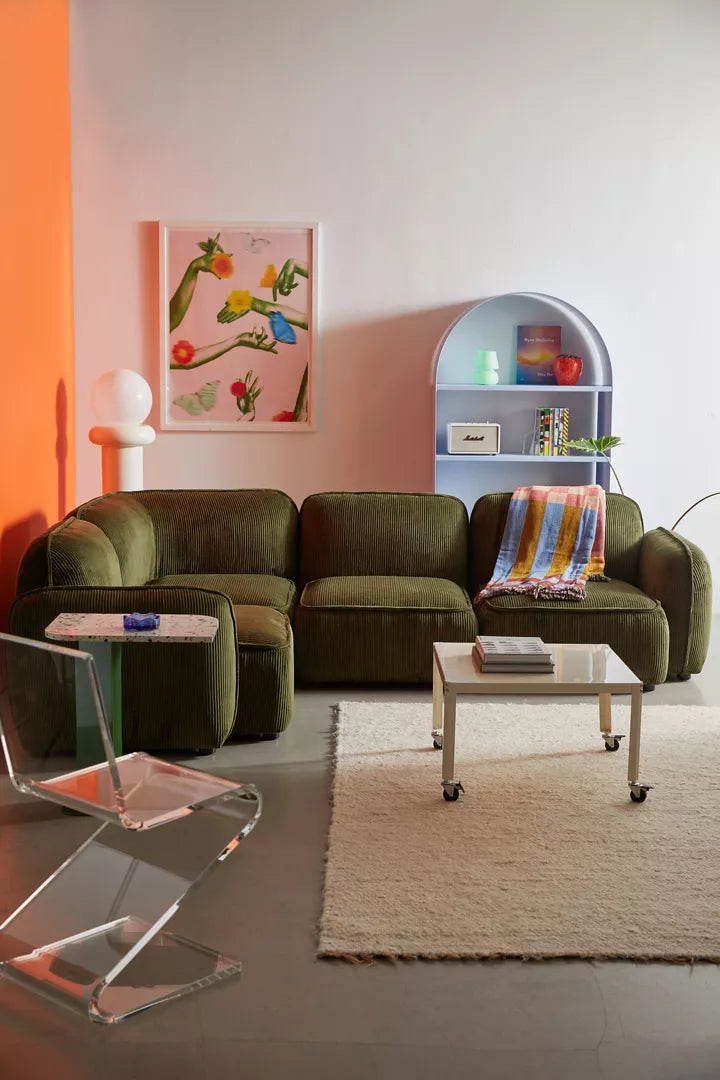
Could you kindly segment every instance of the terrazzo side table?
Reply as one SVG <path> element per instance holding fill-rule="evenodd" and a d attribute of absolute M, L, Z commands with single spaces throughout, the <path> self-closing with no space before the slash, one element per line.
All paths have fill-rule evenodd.
<path fill-rule="evenodd" d="M 52 641 L 77 643 L 81 650 L 93 656 L 110 726 L 115 756 L 122 755 L 122 646 L 128 644 L 144 644 L 148 646 L 158 643 L 210 644 L 218 631 L 218 621 L 215 617 L 200 615 L 164 614 L 159 616 L 160 622 L 158 629 L 141 631 L 126 631 L 123 626 L 123 614 L 61 613 L 46 627 L 45 636 Z M 101 743 L 94 703 L 87 700 L 91 692 L 89 687 L 80 686 L 76 698 L 76 761 L 80 768 L 105 760 L 105 753 Z"/>

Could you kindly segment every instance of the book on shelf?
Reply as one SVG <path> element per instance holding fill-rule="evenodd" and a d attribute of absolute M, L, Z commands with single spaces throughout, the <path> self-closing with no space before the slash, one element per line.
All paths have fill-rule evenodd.
<path fill-rule="evenodd" d="M 546 407 L 536 409 L 535 435 L 533 447 L 535 455 L 546 456 L 565 456 L 567 452 L 567 447 L 569 423 L 569 412 L 568 408 Z"/>
<path fill-rule="evenodd" d="M 557 384 L 553 368 L 554 359 L 561 353 L 561 326 L 542 326 L 520 325 L 517 329 L 517 359 L 516 384 Z"/>

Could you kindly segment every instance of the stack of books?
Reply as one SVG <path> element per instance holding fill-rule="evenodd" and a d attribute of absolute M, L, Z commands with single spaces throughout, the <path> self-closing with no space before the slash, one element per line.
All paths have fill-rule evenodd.
<path fill-rule="evenodd" d="M 472 654 L 482 673 L 520 673 L 551 674 L 555 671 L 551 648 L 538 637 L 505 637 L 480 635 L 476 637 Z"/>
<path fill-rule="evenodd" d="M 569 423 L 569 410 L 565 408 L 553 408 L 548 407 L 536 409 L 536 419 L 534 449 L 536 455 L 545 456 L 565 456 L 567 452 L 568 431 Z"/>

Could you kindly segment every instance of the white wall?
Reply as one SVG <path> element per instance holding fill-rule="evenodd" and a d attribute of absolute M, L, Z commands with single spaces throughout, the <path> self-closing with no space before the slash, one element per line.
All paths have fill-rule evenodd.
<path fill-rule="evenodd" d="M 299 499 L 312 490 L 361 488 L 430 489 L 432 484 L 432 402 L 428 373 L 435 341 L 455 314 L 474 299 L 506 291 L 529 290 L 560 296 L 586 313 L 606 340 L 615 374 L 614 430 L 625 439 L 614 460 L 627 491 L 641 503 L 648 526 L 671 523 L 692 500 L 720 486 L 717 428 L 720 381 L 715 324 L 719 227 L 720 5 L 714 0 L 336 0 L 72 0 L 72 77 L 75 220 L 78 465 L 78 499 L 100 490 L 100 454 L 87 440 L 89 387 L 96 375 L 114 366 L 137 367 L 158 387 L 157 261 L 153 221 L 321 221 L 322 431 L 313 435 L 161 433 L 145 455 L 145 486 L 275 486 Z M 695 510 L 682 529 L 708 551 L 720 582 L 719 498 Z"/>

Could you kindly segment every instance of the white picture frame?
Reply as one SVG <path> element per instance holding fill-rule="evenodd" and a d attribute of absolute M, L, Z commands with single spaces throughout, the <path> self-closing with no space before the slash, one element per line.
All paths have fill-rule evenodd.
<path fill-rule="evenodd" d="M 305 433 L 318 430 L 319 370 L 317 360 L 317 223 L 216 223 L 159 222 L 160 272 L 160 430 Z"/>

